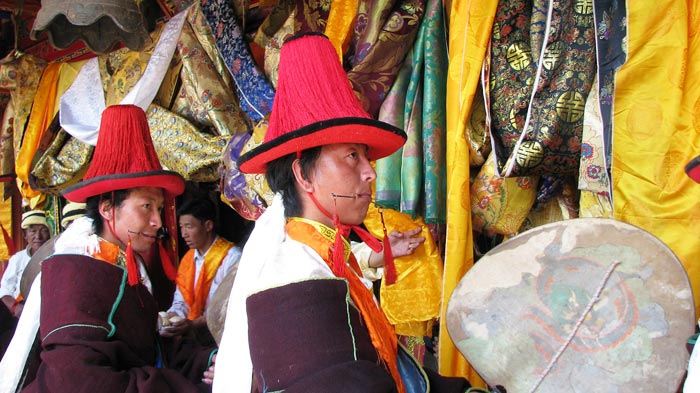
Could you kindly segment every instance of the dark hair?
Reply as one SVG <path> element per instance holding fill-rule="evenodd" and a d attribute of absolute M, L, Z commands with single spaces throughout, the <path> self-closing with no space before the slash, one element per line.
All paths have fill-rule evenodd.
<path fill-rule="evenodd" d="M 100 235 L 104 228 L 104 221 L 99 211 L 99 204 L 103 201 L 109 201 L 114 208 L 119 208 L 128 197 L 132 189 L 122 189 L 113 191 L 90 197 L 86 200 L 86 216 L 93 220 L 93 229 L 95 234 Z"/>
<path fill-rule="evenodd" d="M 218 229 L 216 208 L 213 202 L 205 196 L 197 197 L 193 196 L 182 204 L 177 211 L 177 216 L 180 217 L 183 215 L 191 215 L 197 219 L 203 224 L 208 220 L 211 220 L 214 224 L 215 231 Z"/>
<path fill-rule="evenodd" d="M 299 216 L 302 212 L 301 201 L 296 188 L 296 180 L 292 168 L 292 164 L 297 157 L 296 152 L 267 163 L 266 172 L 266 179 L 271 190 L 276 193 L 279 192 L 282 194 L 286 217 Z M 319 146 L 302 151 L 299 158 L 303 177 L 307 180 L 317 160 L 320 155 L 322 147 Z"/>

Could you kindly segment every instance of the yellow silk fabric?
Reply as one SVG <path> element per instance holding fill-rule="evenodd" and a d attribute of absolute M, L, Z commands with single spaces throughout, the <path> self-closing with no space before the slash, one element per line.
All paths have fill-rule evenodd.
<path fill-rule="evenodd" d="M 484 232 L 491 236 L 495 234 L 512 235 L 517 234 L 534 203 L 536 196 L 537 176 L 507 177 L 501 177 L 497 170 L 495 161 L 496 155 L 492 152 L 480 169 L 471 186 L 470 193 L 473 231 Z"/>
<path fill-rule="evenodd" d="M 2 139 L 2 174 L 14 173 L 15 163 L 14 159 L 17 155 L 22 141 L 25 125 L 31 111 L 32 104 L 43 72 L 46 66 L 46 61 L 32 55 L 25 54 L 9 59 L 3 59 L 0 63 L 0 88 L 8 90 L 12 96 L 7 108 L 12 107 L 14 112 L 13 116 L 5 116 L 3 120 L 2 129 L 7 131 L 2 133 L 13 134 L 9 140 Z"/>
<path fill-rule="evenodd" d="M 46 66 L 46 61 L 30 54 L 24 54 L 12 59 L 3 59 L 0 65 L 0 87 L 10 91 L 12 101 L 7 105 L 14 107 L 14 117 L 4 117 L 2 125 L 3 129 L 11 128 L 13 136 L 9 142 L 13 145 L 8 148 L 4 146 L 7 141 L 3 141 L 2 173 L 12 173 L 15 168 L 14 157 L 18 156 L 26 124 L 32 108 L 32 104 L 43 72 Z M 13 154 L 4 154 L 11 149 Z"/>
<path fill-rule="evenodd" d="M 24 199 L 28 200 L 37 197 L 40 193 L 30 188 L 28 181 L 28 177 L 34 155 L 43 136 L 56 113 L 57 106 L 59 98 L 58 91 L 58 82 L 62 63 L 50 63 L 44 71 L 37 92 L 24 136 L 15 161 L 15 169 L 17 176 L 18 187 Z"/>
<path fill-rule="evenodd" d="M 332 2 L 325 31 L 325 35 L 329 38 L 339 56 L 341 63 L 343 62 L 343 57 L 344 49 L 350 38 L 354 21 L 358 8 L 359 0 L 336 0 Z"/>
<path fill-rule="evenodd" d="M 628 2 L 628 59 L 619 71 L 616 78 L 612 168 L 614 218 L 636 225 L 654 234 L 671 248 L 686 268 L 693 290 L 697 315 L 699 306 L 700 278 L 700 187 L 684 174 L 684 165 L 700 152 L 700 2 L 696 0 L 678 2 L 670 1 L 639 0 Z"/>
<path fill-rule="evenodd" d="M 579 217 L 583 218 L 586 217 L 592 217 L 613 218 L 611 201 L 608 196 L 603 195 L 589 191 L 581 190 L 580 196 Z"/>
<path fill-rule="evenodd" d="M 474 263 L 470 203 L 469 150 L 470 142 L 465 139 L 465 131 L 485 54 L 497 6 L 497 0 L 484 0 L 480 1 L 458 0 L 453 2 L 450 13 L 449 38 L 450 57 L 447 86 L 447 148 L 446 152 L 447 170 L 447 230 L 441 317 L 444 323 L 448 300 L 459 281 Z M 484 383 L 459 352 L 449 337 L 446 324 L 442 323 L 440 327 L 439 354 L 439 370 L 441 374 L 449 376 L 462 376 L 468 378 L 472 385 L 485 387 Z"/>
<path fill-rule="evenodd" d="M 397 334 L 408 336 L 431 336 L 433 325 L 440 312 L 442 268 L 442 260 L 438 249 L 430 234 L 428 227 L 420 217 L 413 219 L 409 215 L 390 209 L 382 209 L 387 232 L 411 230 L 422 226 L 421 236 L 425 237 L 425 242 L 410 255 L 394 259 L 397 272 L 397 281 L 392 285 L 386 286 L 384 278 L 382 282 L 380 302 L 384 313 L 395 328 Z M 376 237 L 380 239 L 384 237 L 380 214 L 375 204 L 371 204 L 364 223 L 368 230 Z"/>

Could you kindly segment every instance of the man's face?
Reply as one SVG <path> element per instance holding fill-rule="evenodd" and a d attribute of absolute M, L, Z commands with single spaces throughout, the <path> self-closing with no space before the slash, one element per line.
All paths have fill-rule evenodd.
<path fill-rule="evenodd" d="M 131 190 L 128 196 L 119 207 L 114 208 L 106 201 L 100 204 L 100 213 L 104 220 L 104 228 L 100 236 L 125 248 L 130 237 L 133 250 L 141 253 L 150 251 L 157 238 L 157 234 L 162 225 L 161 214 L 164 204 L 163 189 L 154 187 L 139 187 Z M 114 229 L 114 234 L 110 232 L 110 227 Z"/>
<path fill-rule="evenodd" d="M 314 167 L 309 175 L 310 190 L 319 202 L 330 214 L 337 213 L 341 222 L 345 224 L 356 225 L 361 224 L 367 213 L 371 198 L 371 182 L 376 179 L 376 174 L 367 157 L 367 149 L 365 145 L 359 144 L 331 144 L 323 147 Z M 333 222 L 329 220 L 321 220 L 330 226 Z M 351 198 L 336 196 L 334 199 L 333 194 L 347 196 Z"/>
<path fill-rule="evenodd" d="M 36 251 L 49 239 L 50 235 L 49 228 L 44 225 L 38 224 L 33 224 L 24 230 L 25 234 L 25 239 L 29 247 L 32 254 Z"/>
<path fill-rule="evenodd" d="M 195 217 L 189 214 L 180 215 L 179 222 L 179 226 L 181 235 L 190 249 L 197 249 L 201 252 L 206 252 L 205 248 L 209 246 L 212 239 L 213 224 L 211 220 L 204 221 L 204 223 Z"/>

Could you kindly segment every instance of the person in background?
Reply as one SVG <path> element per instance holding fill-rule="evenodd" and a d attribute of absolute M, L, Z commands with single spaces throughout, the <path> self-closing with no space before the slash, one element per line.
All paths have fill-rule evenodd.
<path fill-rule="evenodd" d="M 0 282 L 0 297 L 4 306 L 11 311 L 16 318 L 21 314 L 24 300 L 20 295 L 20 284 L 23 273 L 31 258 L 50 237 L 50 233 L 44 210 L 31 210 L 22 215 L 21 226 L 27 246 L 24 250 L 18 252 L 11 257 L 9 261 L 8 266 Z"/>
<path fill-rule="evenodd" d="M 87 216 L 72 223 L 56 242 L 54 254 L 42 262 L 40 278 L 36 279 L 19 326 L 28 318 L 39 318 L 40 362 L 35 374 L 24 387 L 23 392 L 70 391 L 122 392 L 199 392 L 211 389 L 203 380 L 215 360 L 215 347 L 204 348 L 184 339 L 162 339 L 157 331 L 158 311 L 154 282 L 140 255 L 158 246 L 163 271 L 174 281 L 176 270 L 168 258 L 167 244 L 163 244 L 160 233 L 164 224 L 175 222 L 174 199 L 184 191 L 184 179 L 177 173 L 163 169 L 152 142 L 146 115 L 140 107 L 132 105 L 115 105 L 105 109 L 102 114 L 99 138 L 88 170 L 81 182 L 62 191 L 67 200 L 87 203 Z M 3 376 L 22 385 L 22 370 L 1 368 L 8 365 L 24 363 L 2 359 L 0 370 Z M 13 351 L 13 357 L 28 356 L 37 331 L 27 331 L 20 347 Z M 18 338 L 16 333 L 10 349 Z"/>
<path fill-rule="evenodd" d="M 68 202 L 62 210 L 61 228 L 65 231 L 69 226 L 72 223 L 77 219 L 84 216 L 86 213 L 86 204 L 84 203 Z"/>
<path fill-rule="evenodd" d="M 25 299 L 27 299 L 32 285 L 35 278 L 38 274 L 40 270 L 42 261 L 50 256 L 54 253 L 54 243 L 61 235 L 62 232 L 47 240 L 31 257 L 22 275 L 20 283 L 20 295 Z M 77 219 L 84 216 L 86 212 L 86 205 L 83 203 L 68 202 L 62 209 L 61 227 L 65 231 L 70 224 Z"/>
<path fill-rule="evenodd" d="M 186 201 L 177 211 L 180 233 L 189 249 L 180 261 L 176 281 L 177 285 L 172 305 L 167 311 L 166 318 L 169 323 L 161 331 L 161 335 L 168 337 L 184 335 L 192 331 L 201 343 L 210 345 L 214 343 L 206 324 L 205 311 L 209 302 L 221 283 L 240 258 L 242 249 L 218 235 L 217 215 L 214 203 L 206 198 L 194 198 Z"/>
<path fill-rule="evenodd" d="M 2 358 L 14 334 L 17 325 L 17 321 L 22 312 L 25 299 L 20 292 L 20 284 L 23 274 L 29 263 L 30 259 L 50 237 L 50 233 L 44 212 L 40 210 L 31 210 L 23 214 L 21 223 L 27 247 L 13 255 L 10 259 L 0 282 L 0 297 L 2 301 L 0 305 L 0 358 Z"/>
<path fill-rule="evenodd" d="M 291 38 L 283 44 L 280 56 L 277 90 L 264 143 L 238 158 L 238 166 L 243 173 L 264 173 L 275 198 L 259 219 L 245 246 L 231 292 L 217 363 L 213 389 L 215 393 L 254 391 L 399 393 L 420 391 L 462 393 L 471 387 L 464 378 L 447 378 L 421 367 L 398 344 L 395 332 L 371 291 L 372 282 L 365 277 L 347 240 L 352 230 L 376 253 L 384 252 L 385 270 L 392 270 L 389 250 L 359 226 L 366 216 L 372 197 L 372 183 L 377 176 L 370 162 L 390 155 L 404 144 L 407 136 L 402 130 L 371 118 L 356 97 L 334 48 L 327 36 L 317 33 L 306 33 Z M 419 241 L 408 241 L 413 249 Z"/>

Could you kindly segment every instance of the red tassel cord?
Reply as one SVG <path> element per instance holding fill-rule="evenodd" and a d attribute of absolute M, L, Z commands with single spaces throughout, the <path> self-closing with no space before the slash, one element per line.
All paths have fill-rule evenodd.
<path fill-rule="evenodd" d="M 162 240 L 158 242 L 158 249 L 162 267 L 164 272 L 166 276 L 169 280 L 175 282 L 177 275 L 177 271 L 168 253 L 166 248 L 163 244 Z"/>
<path fill-rule="evenodd" d="M 365 244 L 367 244 L 374 252 L 378 253 L 382 251 L 382 243 L 368 232 L 359 226 L 355 225 L 349 225 L 341 223 L 336 212 L 332 215 L 322 207 L 313 194 L 308 193 L 310 198 L 316 206 L 323 214 L 332 219 L 336 230 L 336 236 L 333 248 L 333 266 L 334 273 L 340 277 L 345 268 L 345 259 L 343 237 L 347 238 L 351 230 L 355 232 Z"/>
<path fill-rule="evenodd" d="M 127 277 L 127 281 L 130 286 L 134 286 L 139 284 L 140 278 L 136 260 L 131 242 L 131 236 L 128 237 L 127 246 L 125 252 L 126 259 Z M 107 228 L 115 239 L 119 239 L 121 241 L 117 235 L 114 226 L 114 219 L 116 216 L 115 208 L 112 204 L 112 220 L 108 222 Z M 112 192 L 112 202 L 114 199 L 114 192 Z"/>
<path fill-rule="evenodd" d="M 131 241 L 129 236 L 127 244 L 126 253 L 127 277 L 129 286 L 136 286 L 139 282 L 139 274 L 136 260 L 132 246 Z"/>

